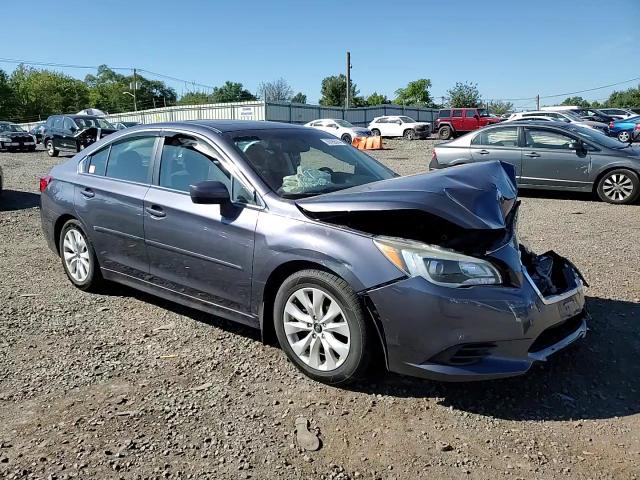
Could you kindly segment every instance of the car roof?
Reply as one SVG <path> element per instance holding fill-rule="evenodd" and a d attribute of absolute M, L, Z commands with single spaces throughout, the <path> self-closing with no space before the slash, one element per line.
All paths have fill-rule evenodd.
<path fill-rule="evenodd" d="M 153 123 L 140 125 L 131 128 L 140 129 L 151 128 L 164 128 L 169 129 L 174 128 L 197 127 L 204 127 L 220 133 L 237 131 L 250 130 L 285 129 L 297 129 L 307 131 L 305 125 L 292 124 L 280 122 L 266 121 L 240 120 L 184 120 L 186 121 Z"/>

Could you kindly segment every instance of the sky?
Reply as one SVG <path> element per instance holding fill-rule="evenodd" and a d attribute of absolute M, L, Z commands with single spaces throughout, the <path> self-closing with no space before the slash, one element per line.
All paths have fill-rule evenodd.
<path fill-rule="evenodd" d="M 640 77 L 640 0 L 481 0 L 431 1 L 265 0 L 221 1 L 171 0 L 60 0 L 31 0 L 27 8 L 34 14 L 24 17 L 25 5 L 14 4 L 21 21 L 3 21 L 0 30 L 0 58 L 69 64 L 136 67 L 211 86 L 219 85 L 229 80 L 243 83 L 253 93 L 260 82 L 284 77 L 293 88 L 306 94 L 310 103 L 318 102 L 322 77 L 345 72 L 347 49 L 352 55 L 352 79 L 363 96 L 376 91 L 393 98 L 395 90 L 416 79 L 429 78 L 432 82 L 431 94 L 438 100 L 458 81 L 476 82 L 484 99 L 508 99 L 550 95 L 592 88 Z M 614 90 L 640 85 L 637 81 L 580 95 L 588 99 L 604 99 Z M 79 78 L 94 71 L 71 68 L 53 68 Z M 181 94 L 195 88 L 184 82 L 168 81 Z M 517 108 L 535 107 L 535 100 L 514 101 Z M 0 61 L 0 68 L 10 73 L 16 65 Z M 554 98 L 541 103 L 554 104 Z"/>

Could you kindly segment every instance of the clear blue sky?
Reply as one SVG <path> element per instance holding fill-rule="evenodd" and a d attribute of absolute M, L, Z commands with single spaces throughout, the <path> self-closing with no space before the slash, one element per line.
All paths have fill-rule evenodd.
<path fill-rule="evenodd" d="M 259 82 L 282 77 L 314 103 L 319 98 L 321 78 L 345 71 L 345 50 L 352 51 L 352 78 L 364 96 L 376 90 L 391 97 L 396 89 L 417 78 L 431 78 L 433 96 L 443 95 L 457 81 L 476 81 L 484 98 L 515 98 L 569 92 L 640 77 L 640 0 L 549 0 L 363 1 L 250 0 L 238 1 L 102 0 L 36 1 L 11 3 L 20 14 L 12 21 L 12 8 L 5 8 L 0 31 L 0 57 L 63 63 L 138 67 L 209 85 L 218 85 L 227 80 L 239 81 L 254 93 Z M 613 89 L 582 94 L 587 99 L 605 99 Z M 68 74 L 83 78 L 87 71 L 59 67 Z M 178 82 L 168 82 L 181 94 L 188 87 Z M 9 72 L 16 66 L 0 62 L 0 67 Z M 531 106 L 531 102 L 516 102 L 516 106 Z M 633 83 L 616 88 L 629 88 Z"/>

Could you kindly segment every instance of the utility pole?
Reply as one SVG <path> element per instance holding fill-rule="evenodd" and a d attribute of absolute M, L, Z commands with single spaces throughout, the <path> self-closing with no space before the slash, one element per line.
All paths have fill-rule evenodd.
<path fill-rule="evenodd" d="M 133 83 L 132 88 L 133 92 L 134 110 L 135 111 L 137 111 L 137 79 L 136 70 L 134 67 L 133 72 Z"/>
<path fill-rule="evenodd" d="M 350 76 L 351 66 L 350 57 L 350 53 L 348 50 L 346 53 L 346 93 L 345 108 L 349 109 L 350 105 Z"/>
<path fill-rule="evenodd" d="M 536 100 L 537 110 L 540 110 L 540 97 L 539 93 L 536 97 Z"/>

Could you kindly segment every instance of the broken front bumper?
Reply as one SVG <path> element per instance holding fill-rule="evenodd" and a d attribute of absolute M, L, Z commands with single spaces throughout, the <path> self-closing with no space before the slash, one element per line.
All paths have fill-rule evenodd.
<path fill-rule="evenodd" d="M 420 277 L 409 278 L 367 292 L 379 328 L 384 339 L 389 371 L 430 379 L 453 381 L 492 379 L 519 375 L 527 372 L 535 361 L 544 361 L 551 355 L 586 335 L 588 314 L 586 313 L 582 277 L 568 264 L 563 266 L 563 273 L 568 283 L 563 293 L 544 297 L 523 266 L 521 287 L 491 286 L 464 288 L 448 288 L 435 285 Z"/>

